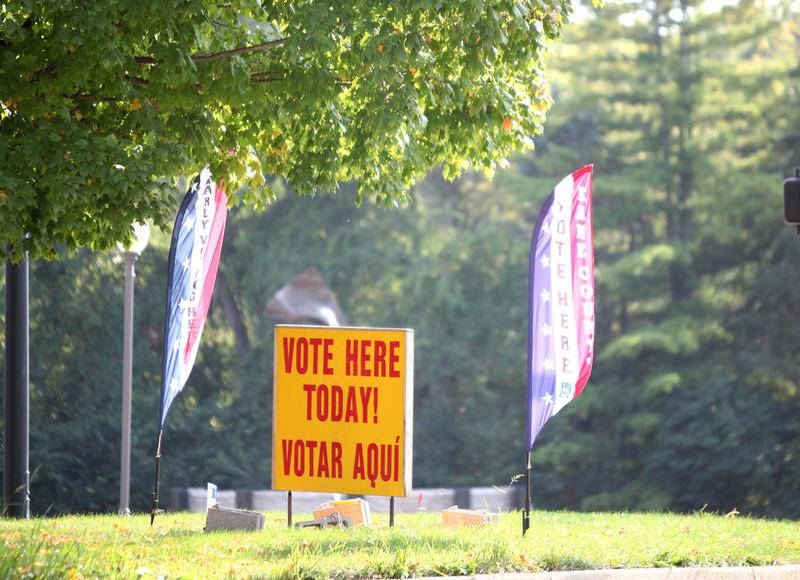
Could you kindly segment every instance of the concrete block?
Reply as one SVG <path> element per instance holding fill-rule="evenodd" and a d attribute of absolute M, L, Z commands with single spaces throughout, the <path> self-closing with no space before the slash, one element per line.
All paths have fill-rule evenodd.
<path fill-rule="evenodd" d="M 500 487 L 474 487 L 470 489 L 470 502 L 469 507 L 472 509 L 484 509 L 492 513 L 497 513 L 498 511 L 507 512 L 517 508 L 516 501 L 517 497 L 516 490 L 510 486 Z"/>
<path fill-rule="evenodd" d="M 169 510 L 172 512 L 182 511 L 187 509 L 187 488 L 183 487 L 174 487 L 170 489 L 169 500 Z"/>
<path fill-rule="evenodd" d="M 267 490 L 253 490 L 250 495 L 250 504 L 249 508 L 260 511 L 286 511 L 286 492 Z"/>
<path fill-rule="evenodd" d="M 458 503 L 456 499 L 456 491 L 452 489 L 432 488 L 413 489 L 409 497 L 395 497 L 395 513 L 417 513 L 421 511 L 430 512 L 438 512 Z M 360 495 L 351 495 L 352 498 L 361 497 L 368 501 L 373 512 L 378 513 L 389 513 L 389 498 L 385 496 Z M 420 493 L 422 493 L 422 500 L 420 504 Z"/>
<path fill-rule="evenodd" d="M 208 508 L 206 524 L 204 531 L 208 532 L 217 531 L 237 530 L 256 531 L 263 529 L 264 525 L 264 517 L 261 513 L 250 511 L 226 508 L 217 506 Z"/>
<path fill-rule="evenodd" d="M 186 489 L 186 504 L 185 509 L 192 512 L 205 512 L 207 505 L 207 488 L 191 487 Z"/>
<path fill-rule="evenodd" d="M 218 505 L 224 507 L 235 509 L 237 506 L 237 500 L 236 491 L 232 490 L 217 490 L 217 497 Z"/>
<path fill-rule="evenodd" d="M 261 511 L 287 511 L 287 492 L 274 490 L 252 490 L 250 497 L 250 508 Z M 293 500 L 293 514 L 311 514 L 315 506 L 328 501 L 337 501 L 343 498 L 342 494 L 299 492 L 293 492 L 292 496 Z"/>
<path fill-rule="evenodd" d="M 419 511 L 434 512 L 438 512 L 451 506 L 457 503 L 455 490 L 451 489 L 435 488 L 414 489 L 410 498 L 404 498 L 403 507 L 407 505 L 413 513 Z M 423 500 L 419 501 L 421 492 Z"/>
<path fill-rule="evenodd" d="M 236 507 L 239 509 L 253 509 L 253 490 L 236 490 Z"/>

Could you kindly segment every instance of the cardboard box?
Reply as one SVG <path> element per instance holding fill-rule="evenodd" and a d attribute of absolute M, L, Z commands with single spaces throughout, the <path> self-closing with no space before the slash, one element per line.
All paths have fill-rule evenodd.
<path fill-rule="evenodd" d="M 483 526 L 491 521 L 490 514 L 485 510 L 474 510 L 460 509 L 456 506 L 452 506 L 442 511 L 442 522 L 445 527 Z"/>
<path fill-rule="evenodd" d="M 332 501 L 321 504 L 313 509 L 313 516 L 315 520 L 321 519 L 332 513 L 337 513 L 343 518 L 349 518 L 352 527 L 371 525 L 371 516 L 369 503 L 360 498 L 355 499 L 336 501 Z"/>

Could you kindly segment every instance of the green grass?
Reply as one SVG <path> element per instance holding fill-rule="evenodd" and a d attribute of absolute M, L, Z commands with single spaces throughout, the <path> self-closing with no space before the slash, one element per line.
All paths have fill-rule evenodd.
<path fill-rule="evenodd" d="M 513 571 L 573 570 L 600 568 L 714 565 L 754 565 L 800 563 L 800 523 L 725 517 L 702 513 L 693 515 L 545 512 L 532 514 L 532 527 L 525 539 L 520 536 L 520 513 L 503 514 L 499 522 L 479 529 L 442 529 L 439 514 L 398 515 L 395 528 L 389 528 L 386 516 L 375 516 L 372 528 L 341 530 L 286 529 L 284 513 L 267 513 L 265 530 L 253 533 L 231 532 L 204 534 L 205 514 L 173 514 L 159 516 L 151 529 L 148 516 L 76 516 L 26 521 L 0 520 L 0 578 L 41 577 L 75 578 L 101 576 L 142 577 L 332 577 L 396 577 L 430 575 L 460 575 Z"/>

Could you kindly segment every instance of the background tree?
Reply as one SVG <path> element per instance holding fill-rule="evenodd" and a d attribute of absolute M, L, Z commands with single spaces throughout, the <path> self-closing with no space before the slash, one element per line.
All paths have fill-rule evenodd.
<path fill-rule="evenodd" d="M 552 152 L 585 152 L 596 161 L 597 182 L 598 344 L 602 344 L 587 400 L 569 410 L 568 421 L 555 426 L 539 455 L 545 487 L 560 499 L 587 508 L 747 509 L 763 513 L 796 513 L 793 458 L 798 424 L 787 411 L 795 405 L 798 339 L 766 311 L 786 316 L 799 305 L 781 286 L 797 286 L 798 245 L 782 225 L 779 186 L 784 171 L 800 152 L 791 145 L 797 130 L 777 131 L 793 114 L 787 100 L 795 94 L 790 81 L 795 62 L 785 59 L 787 44 L 796 40 L 795 17 L 788 6 L 743 2 L 722 8 L 678 1 L 610 4 L 580 28 L 554 67 L 562 72 L 555 77 L 558 119 L 548 137 Z M 534 170 L 551 170 L 537 161 Z M 591 479 L 577 474 L 585 471 L 595 474 Z"/>
<path fill-rule="evenodd" d="M 131 222 L 150 219 L 166 227 L 175 207 L 168 176 L 195 173 L 206 164 L 235 191 L 235 198 L 260 207 L 275 198 L 263 176 L 282 176 L 298 194 L 336 189 L 341 182 L 358 181 L 357 198 L 372 197 L 385 204 L 403 202 L 413 181 L 440 163 L 453 178 L 469 163 L 490 173 L 512 150 L 527 148 L 540 129 L 550 100 L 541 66 L 545 40 L 557 38 L 572 6 L 568 0 L 501 0 L 377 2 L 289 1 L 264 4 L 254 0 L 221 3 L 207 0 L 92 3 L 68 1 L 4 4 L 0 12 L 0 254 L 17 260 L 26 250 L 32 258 L 56 258 L 57 247 L 106 249 L 131 236 Z"/>
<path fill-rule="evenodd" d="M 572 26 L 549 64 L 555 102 L 535 155 L 520 155 L 491 182 L 473 171 L 450 183 L 436 170 L 412 190 L 412 205 L 402 211 L 369 203 L 354 207 L 355 186 L 345 185 L 343 195 L 297 198 L 283 180 L 269 181 L 277 199 L 264 214 L 246 206 L 231 209 L 218 285 L 195 368 L 167 422 L 163 488 L 215 482 L 226 488 L 263 488 L 269 485 L 274 320 L 264 313 L 269 297 L 289 280 L 314 265 L 335 292 L 350 322 L 357 325 L 413 327 L 416 333 L 414 485 L 434 486 L 506 484 L 519 470 L 524 445 L 525 357 L 528 243 L 542 201 L 560 177 L 584 163 L 594 161 L 597 288 L 597 357 L 589 388 L 545 427 L 534 453 L 534 496 L 537 507 L 584 509 L 732 510 L 776 517 L 799 516 L 800 392 L 800 338 L 791 325 L 800 309 L 800 241 L 782 222 L 781 183 L 788 169 L 799 164 L 797 13 L 780 4 L 741 3 L 720 7 L 676 3 L 610 3 Z M 111 256 L 83 251 L 60 262 L 32 263 L 32 357 L 33 499 L 36 513 L 116 509 L 122 309 L 122 267 Z M 137 279 L 132 506 L 146 509 L 152 474 L 152 444 L 157 419 L 167 235 L 160 233 L 140 259 Z"/>

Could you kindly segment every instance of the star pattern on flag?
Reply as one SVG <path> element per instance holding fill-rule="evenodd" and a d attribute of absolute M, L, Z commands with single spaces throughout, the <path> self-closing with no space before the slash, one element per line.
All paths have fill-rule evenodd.
<path fill-rule="evenodd" d="M 218 271 L 227 214 L 227 196 L 222 188 L 216 189 L 210 171 L 206 166 L 197 177 L 185 185 L 186 192 L 182 198 L 170 244 L 166 297 L 167 301 L 163 343 L 163 371 L 161 379 L 161 427 L 165 422 L 170 408 L 179 392 L 184 389 L 194 363 L 194 354 L 198 349 L 203 324 L 207 317 L 209 304 L 202 298 L 213 296 L 213 290 Z"/>
<path fill-rule="evenodd" d="M 527 379 L 528 383 L 528 449 L 532 450 L 543 425 L 565 405 L 569 403 L 586 384 L 593 360 L 594 302 L 594 277 L 590 265 L 593 237 L 591 219 L 592 167 L 587 165 L 563 178 L 550 193 L 538 216 L 532 238 L 529 255 Z M 571 269 L 569 260 L 562 269 L 561 255 L 568 261 L 573 254 L 576 262 Z"/>

